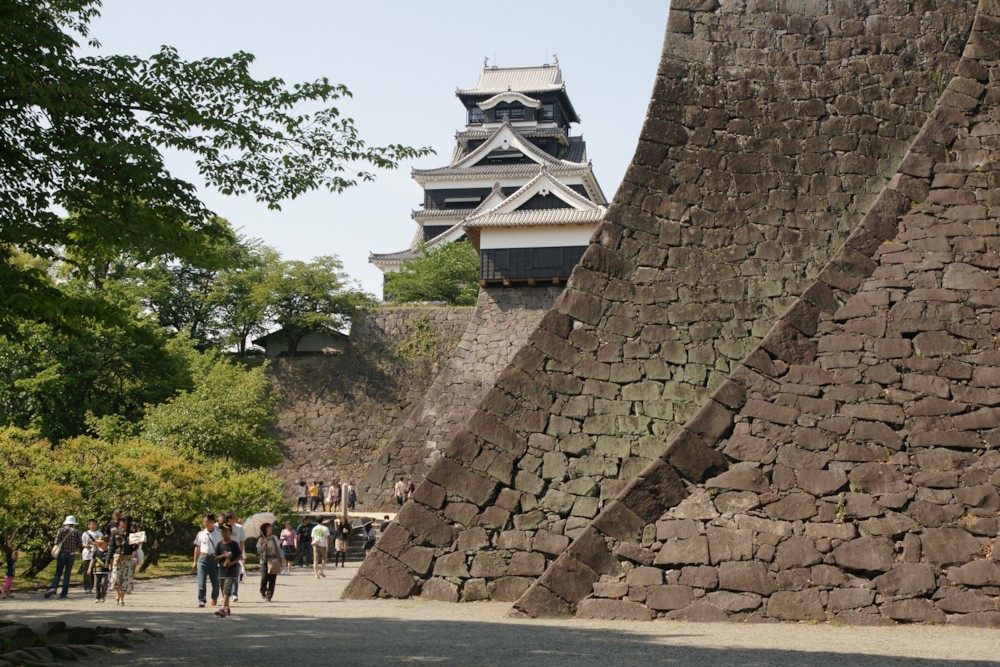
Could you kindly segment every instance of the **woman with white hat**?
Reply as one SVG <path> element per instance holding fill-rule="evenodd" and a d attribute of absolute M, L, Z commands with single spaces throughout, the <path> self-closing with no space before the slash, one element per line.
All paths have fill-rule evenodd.
<path fill-rule="evenodd" d="M 59 597 L 65 599 L 68 595 L 68 591 L 73 567 L 77 554 L 81 552 L 82 546 L 82 534 L 76 527 L 77 521 L 75 517 L 71 515 L 66 517 L 62 528 L 58 531 L 51 552 L 56 561 L 56 569 L 49 589 L 45 594 L 45 598 L 50 598 L 56 594 L 60 579 L 62 579 L 62 590 Z"/>

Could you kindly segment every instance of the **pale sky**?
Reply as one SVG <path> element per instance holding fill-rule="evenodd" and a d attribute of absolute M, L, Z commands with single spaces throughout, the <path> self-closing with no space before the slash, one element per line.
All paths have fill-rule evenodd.
<path fill-rule="evenodd" d="M 453 134 L 464 126 L 464 109 L 454 94 L 455 88 L 475 86 L 485 57 L 498 66 L 537 65 L 558 53 L 568 93 L 582 119 L 573 134 L 584 134 L 599 182 L 610 200 L 620 183 L 634 151 L 658 65 L 668 5 L 664 0 L 545 2 L 524 4 L 436 0 L 339 1 L 183 0 L 106 0 L 92 32 L 106 53 L 149 55 L 162 44 L 174 45 L 186 59 L 226 55 L 242 49 L 256 55 L 255 77 L 279 76 L 290 83 L 324 77 L 347 86 L 355 95 L 338 106 L 355 121 L 363 137 L 372 145 L 391 143 L 434 147 L 437 155 L 402 164 L 397 171 L 380 173 L 378 180 L 339 194 L 314 192 L 271 212 L 250 197 L 228 197 L 204 188 L 202 193 L 210 208 L 248 234 L 278 248 L 287 258 L 304 259 L 326 254 L 339 255 L 349 273 L 370 292 L 381 296 L 381 273 L 367 261 L 369 251 L 386 252 L 406 248 L 416 228 L 409 214 L 422 203 L 422 190 L 409 176 L 412 167 L 428 168 L 447 165 L 455 142 Z M 170 154 L 167 165 L 178 175 L 202 186 L 190 160 Z"/>

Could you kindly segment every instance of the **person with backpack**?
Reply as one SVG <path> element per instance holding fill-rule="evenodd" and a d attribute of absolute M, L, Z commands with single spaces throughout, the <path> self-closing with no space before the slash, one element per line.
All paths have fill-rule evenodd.
<path fill-rule="evenodd" d="M 311 535 L 313 554 L 313 569 L 317 579 L 326 577 L 325 572 L 325 567 L 328 561 L 329 541 L 331 532 L 324 522 L 319 522 L 313 529 Z"/>
<path fill-rule="evenodd" d="M 348 487 L 348 497 L 347 502 L 348 506 L 347 508 L 349 512 L 354 511 L 357 501 L 357 495 L 356 488 L 354 480 L 350 480 Z"/>
<path fill-rule="evenodd" d="M 95 603 L 105 603 L 108 586 L 108 581 L 110 572 L 108 555 L 107 550 L 108 545 L 107 541 L 104 537 L 100 537 L 95 540 L 90 559 L 89 558 L 87 574 L 93 582 L 95 597 Z"/>
<path fill-rule="evenodd" d="M 68 598 L 68 591 L 73 567 L 77 554 L 82 551 L 82 534 L 77 528 L 77 519 L 71 515 L 66 517 L 63 526 L 57 533 L 52 550 L 52 555 L 56 560 L 56 569 L 49 589 L 43 596 L 47 599 L 55 595 L 61 578 L 62 582 L 62 590 L 59 597 L 63 599 Z"/>
<path fill-rule="evenodd" d="M 365 536 L 364 549 L 365 557 L 367 557 L 374 546 L 376 542 L 376 535 L 373 523 L 370 519 L 364 525 L 364 532 Z"/>

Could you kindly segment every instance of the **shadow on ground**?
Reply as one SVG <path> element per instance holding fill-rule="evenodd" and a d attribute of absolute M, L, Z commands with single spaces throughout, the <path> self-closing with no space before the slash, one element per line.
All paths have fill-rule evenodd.
<path fill-rule="evenodd" d="M 66 613 L 41 611 L 18 614 L 19 622 L 63 619 L 71 623 L 106 624 L 110 620 L 136 628 L 146 627 L 167 632 L 167 639 L 101 660 L 104 665 L 188 665 L 207 659 L 212 665 L 284 664 L 293 659 L 296 665 L 385 665 L 419 663 L 450 665 L 525 665 L 581 667 L 587 665 L 738 665 L 747 667 L 799 665 L 896 667 L 900 666 L 949 665 L 959 666 L 992 664 L 984 651 L 983 660 L 942 660 L 809 650 L 809 646 L 766 649 L 691 646 L 703 633 L 694 626 L 651 624 L 649 634 L 614 628 L 580 628 L 546 625 L 536 622 L 526 624 L 436 620 L 403 620 L 378 617 L 324 618 L 251 614 L 240 616 L 238 608 L 232 617 L 223 620 L 208 613 L 187 613 L 82 611 Z M 839 635 L 824 638 L 826 644 L 851 641 L 852 628 L 830 628 Z"/>

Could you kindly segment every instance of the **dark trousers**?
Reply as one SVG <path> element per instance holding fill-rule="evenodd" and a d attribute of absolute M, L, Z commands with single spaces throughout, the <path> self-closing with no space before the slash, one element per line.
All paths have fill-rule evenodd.
<path fill-rule="evenodd" d="M 75 554 L 65 552 L 61 552 L 56 560 L 56 569 L 50 587 L 50 591 L 56 591 L 59 585 L 60 579 L 62 579 L 62 590 L 60 594 L 63 597 L 67 596 L 72 572 L 73 565 L 75 561 Z"/>
<path fill-rule="evenodd" d="M 307 497 L 299 497 L 297 500 L 297 508 L 301 510 L 307 510 Z"/>
<path fill-rule="evenodd" d="M 94 575 L 88 572 L 89 568 L 90 560 L 85 560 L 83 563 L 83 584 L 85 593 L 90 594 L 94 589 Z"/>
<path fill-rule="evenodd" d="M 318 508 L 319 504 L 319 498 L 317 497 L 312 497 L 311 500 L 310 507 L 310 511 L 314 511 Z"/>
<path fill-rule="evenodd" d="M 94 575 L 95 593 L 96 598 L 101 600 L 105 599 L 107 592 L 109 575 L 106 573 L 99 573 Z"/>
<path fill-rule="evenodd" d="M 265 599 L 269 600 L 273 597 L 278 572 L 270 573 L 262 569 L 260 588 L 260 593 Z"/>
<path fill-rule="evenodd" d="M 307 566 L 312 566 L 312 548 L 311 543 L 307 543 L 301 539 L 298 548 L 298 555 L 297 564 L 300 566 L 306 565 Z"/>

